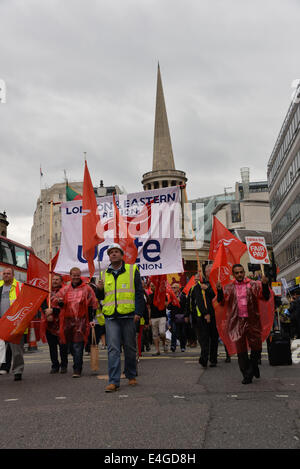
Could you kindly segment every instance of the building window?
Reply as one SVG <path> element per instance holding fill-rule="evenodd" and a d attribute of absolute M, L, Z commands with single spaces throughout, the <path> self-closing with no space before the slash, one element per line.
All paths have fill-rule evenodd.
<path fill-rule="evenodd" d="M 286 195 L 292 187 L 295 181 L 299 175 L 300 157 L 300 151 L 298 151 L 293 160 L 282 179 L 279 186 L 275 193 L 270 202 L 271 216 L 272 216 Z"/>
<path fill-rule="evenodd" d="M 163 180 L 162 183 L 162 187 L 168 187 L 168 181 L 167 180 Z"/>
<path fill-rule="evenodd" d="M 159 183 L 160 182 L 156 181 L 154 183 L 154 189 L 158 189 L 159 187 Z"/>
<path fill-rule="evenodd" d="M 291 264 L 295 262 L 295 260 L 299 259 L 300 255 L 300 238 L 299 236 L 291 242 L 287 248 L 286 248 L 277 255 L 275 260 L 281 270 Z"/>
<path fill-rule="evenodd" d="M 232 223 L 234 223 L 241 222 L 241 218 L 240 203 L 238 202 L 232 202 L 231 205 L 231 215 Z"/>
<path fill-rule="evenodd" d="M 273 243 L 276 244 L 279 240 L 292 226 L 295 222 L 299 220 L 300 216 L 300 193 L 298 195 L 286 211 L 285 214 L 273 228 L 272 230 L 273 238 Z"/>

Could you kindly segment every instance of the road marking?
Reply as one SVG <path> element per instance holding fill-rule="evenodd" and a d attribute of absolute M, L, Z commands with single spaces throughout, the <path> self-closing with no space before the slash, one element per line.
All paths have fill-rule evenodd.
<path fill-rule="evenodd" d="M 5 399 L 5 403 L 6 402 L 18 401 L 20 399 L 16 398 L 11 398 L 9 399 Z"/>
<path fill-rule="evenodd" d="M 185 396 L 174 395 L 173 397 L 175 398 L 184 399 L 185 399 Z"/>
<path fill-rule="evenodd" d="M 63 400 L 67 398 L 63 396 L 59 396 L 54 398 L 57 400 Z"/>
<path fill-rule="evenodd" d="M 126 398 L 129 396 L 127 395 L 119 395 L 119 398 Z"/>
<path fill-rule="evenodd" d="M 276 395 L 276 397 L 283 398 L 287 398 L 290 396 L 283 394 L 278 394 L 280 395 Z"/>

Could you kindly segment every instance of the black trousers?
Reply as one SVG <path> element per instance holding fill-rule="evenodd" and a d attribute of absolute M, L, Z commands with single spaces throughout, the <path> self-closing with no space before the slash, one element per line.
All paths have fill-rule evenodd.
<path fill-rule="evenodd" d="M 46 336 L 49 348 L 50 356 L 51 361 L 53 370 L 54 369 L 59 369 L 60 365 L 63 368 L 67 368 L 68 362 L 68 348 L 67 344 L 61 344 L 60 345 L 58 336 L 51 334 L 47 329 L 46 332 Z M 59 348 L 61 364 L 59 361 L 58 356 L 58 349 Z"/>
<path fill-rule="evenodd" d="M 244 378 L 251 378 L 253 377 L 253 373 L 258 367 L 259 360 L 261 359 L 261 350 L 251 350 L 250 355 L 250 359 L 248 353 L 248 352 L 237 353 L 238 358 L 238 362 L 240 370 Z"/>
<path fill-rule="evenodd" d="M 186 326 L 186 335 L 189 345 L 197 342 L 197 335 L 196 331 L 197 327 L 196 322 L 194 319 L 191 319 L 191 322 L 187 323 Z"/>
<path fill-rule="evenodd" d="M 217 363 L 218 341 L 219 336 L 214 317 L 211 317 L 211 321 L 209 324 L 202 316 L 197 318 L 197 324 L 196 328 L 197 332 L 197 336 L 201 349 L 201 353 L 200 357 L 202 364 L 206 365 L 208 361 L 208 358 L 211 363 Z"/>

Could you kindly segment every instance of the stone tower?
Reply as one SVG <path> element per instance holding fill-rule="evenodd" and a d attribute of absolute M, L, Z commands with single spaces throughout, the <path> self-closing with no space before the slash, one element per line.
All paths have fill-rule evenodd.
<path fill-rule="evenodd" d="M 5 211 L 2 213 L 0 213 L 0 235 L 6 237 L 7 237 L 7 227 L 9 223 L 7 220 L 7 216 Z"/>
<path fill-rule="evenodd" d="M 185 172 L 176 170 L 174 160 L 171 140 L 166 109 L 159 63 L 158 65 L 157 80 L 156 103 L 154 135 L 153 160 L 152 171 L 145 173 L 143 176 L 142 182 L 144 190 L 148 190 L 185 184 L 187 180 Z"/>

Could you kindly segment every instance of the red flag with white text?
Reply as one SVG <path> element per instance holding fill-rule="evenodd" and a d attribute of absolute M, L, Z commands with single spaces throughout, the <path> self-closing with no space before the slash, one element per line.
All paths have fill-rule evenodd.
<path fill-rule="evenodd" d="M 241 257 L 247 250 L 247 246 L 237 238 L 220 222 L 216 216 L 214 216 L 213 221 L 213 228 L 211 237 L 210 248 L 208 259 L 210 260 L 214 260 L 217 254 L 218 249 L 221 243 L 223 243 L 227 258 L 228 263 L 230 267 L 239 262 Z"/>
<path fill-rule="evenodd" d="M 19 344 L 26 329 L 36 314 L 41 305 L 48 295 L 48 291 L 26 283 L 22 287 L 21 292 L 0 320 L 0 339 L 16 344 Z"/>

